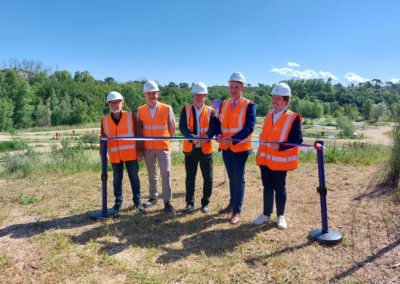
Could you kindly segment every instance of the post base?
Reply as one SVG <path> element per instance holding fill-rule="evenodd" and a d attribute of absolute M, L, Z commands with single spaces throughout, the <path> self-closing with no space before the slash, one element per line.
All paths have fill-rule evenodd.
<path fill-rule="evenodd" d="M 101 211 L 94 212 L 90 217 L 92 220 L 96 220 L 102 218 L 104 219 L 118 217 L 119 212 L 115 210 L 111 209 L 109 209 L 105 212 Z"/>
<path fill-rule="evenodd" d="M 329 229 L 328 233 L 324 233 L 323 234 L 322 229 L 314 229 L 309 232 L 309 238 L 314 241 L 316 241 L 323 244 L 335 244 L 339 242 L 341 242 L 343 236 L 342 235 L 340 232 L 330 229 Z"/>

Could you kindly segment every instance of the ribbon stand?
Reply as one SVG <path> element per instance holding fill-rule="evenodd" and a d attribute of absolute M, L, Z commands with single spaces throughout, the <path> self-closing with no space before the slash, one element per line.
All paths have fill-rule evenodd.
<path fill-rule="evenodd" d="M 101 158 L 102 162 L 102 172 L 101 176 L 102 186 L 102 209 L 103 210 L 94 212 L 90 217 L 91 219 L 96 220 L 100 218 L 110 218 L 117 217 L 118 215 L 118 211 L 111 209 L 107 209 L 107 180 L 108 176 L 107 171 L 107 137 L 101 137 L 102 149 L 102 154 Z M 102 139 L 105 138 L 104 140 Z"/>
<path fill-rule="evenodd" d="M 322 229 L 314 229 L 309 232 L 309 239 L 319 242 L 323 244 L 333 244 L 337 243 L 341 241 L 343 236 L 340 232 L 333 230 L 328 228 L 327 204 L 326 200 L 327 190 L 325 182 L 324 163 L 323 151 L 321 150 L 317 150 L 318 165 L 319 181 L 319 187 L 316 189 L 320 196 L 321 209 L 322 225 Z M 318 139 L 315 143 L 316 148 L 320 145 L 323 150 L 323 140 L 319 140 Z"/>

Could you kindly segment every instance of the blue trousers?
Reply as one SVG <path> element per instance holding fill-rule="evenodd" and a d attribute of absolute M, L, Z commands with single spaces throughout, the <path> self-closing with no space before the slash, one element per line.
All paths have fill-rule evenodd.
<path fill-rule="evenodd" d="M 138 175 L 138 169 L 139 169 L 137 160 L 132 161 L 122 161 L 119 163 L 111 163 L 113 170 L 113 182 L 115 201 L 117 203 L 123 202 L 122 191 L 123 168 L 124 162 L 125 164 L 129 178 L 133 195 L 133 201 L 135 205 L 141 204 L 140 181 Z"/>
<path fill-rule="evenodd" d="M 285 215 L 284 214 L 287 197 L 286 187 L 285 187 L 287 171 L 274 171 L 268 168 L 268 166 L 264 166 L 260 166 L 262 182 L 264 187 L 263 196 L 264 194 L 264 215 L 270 216 L 273 212 L 274 195 L 275 193 L 276 200 L 277 216 Z"/>
<path fill-rule="evenodd" d="M 249 155 L 247 151 L 243 152 L 239 152 L 235 153 L 229 149 L 227 150 L 222 150 L 223 158 L 228 175 L 229 179 L 230 195 L 230 201 L 229 205 L 233 206 L 233 213 L 241 213 L 241 209 L 243 201 L 244 194 L 245 188 L 245 182 L 244 178 L 245 168 L 246 162 Z"/>

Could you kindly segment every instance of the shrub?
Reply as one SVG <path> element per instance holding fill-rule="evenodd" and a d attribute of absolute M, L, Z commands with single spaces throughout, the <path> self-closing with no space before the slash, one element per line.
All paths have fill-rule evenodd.
<path fill-rule="evenodd" d="M 19 150 L 23 150 L 28 149 L 28 145 L 27 144 L 24 140 L 14 139 L 10 141 L 1 141 L 0 144 L 0 152 L 13 151 Z"/>
<path fill-rule="evenodd" d="M 388 180 L 397 184 L 400 180 L 400 123 L 398 123 L 398 124 L 394 126 L 391 132 L 392 143 L 393 143 L 391 147 L 389 162 L 390 168 L 388 174 Z"/>

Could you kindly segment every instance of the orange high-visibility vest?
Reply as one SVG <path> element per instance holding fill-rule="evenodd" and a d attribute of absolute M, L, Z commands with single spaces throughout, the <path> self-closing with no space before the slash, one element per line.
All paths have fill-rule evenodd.
<path fill-rule="evenodd" d="M 152 119 L 149 108 L 147 104 L 139 107 L 138 112 L 140 121 L 142 121 L 143 125 L 143 135 L 150 137 L 170 137 L 170 133 L 169 131 L 168 124 L 169 106 L 162 103 L 158 103 L 157 111 Z M 144 140 L 144 149 L 150 149 L 165 150 L 170 149 L 170 140 L 153 140 L 148 141 Z"/>
<path fill-rule="evenodd" d="M 226 100 L 222 103 L 221 107 L 221 111 L 219 115 L 219 119 L 221 123 L 222 138 L 230 137 L 242 130 L 245 123 L 245 119 L 247 110 L 247 107 L 251 100 L 246 99 L 242 97 L 242 98 L 231 112 L 231 100 Z M 241 141 L 235 145 L 231 144 L 229 146 L 223 145 L 221 142 L 218 147 L 223 150 L 230 148 L 232 152 L 241 152 L 251 150 L 253 146 L 252 137 L 252 132 L 247 138 Z"/>
<path fill-rule="evenodd" d="M 288 110 L 282 114 L 280 118 L 273 125 L 273 112 L 269 111 L 266 116 L 262 132 L 259 139 L 259 147 L 257 155 L 257 165 L 261 165 L 268 166 L 269 169 L 277 171 L 288 171 L 296 169 L 298 166 L 299 147 L 293 147 L 292 149 L 281 151 L 271 149 L 271 142 L 282 142 L 287 141 L 290 130 L 295 119 L 298 117 L 300 118 L 300 124 L 302 119 L 300 115 Z"/>
<path fill-rule="evenodd" d="M 131 112 L 123 112 L 118 125 L 115 124 L 110 114 L 103 116 L 102 121 L 103 128 L 108 138 L 125 137 L 134 137 L 133 124 L 132 116 Z M 136 141 L 116 140 L 107 140 L 107 149 L 111 164 L 112 163 L 118 163 L 122 161 L 129 161 L 136 160 L 137 158 Z"/>
<path fill-rule="evenodd" d="M 200 137 L 203 137 L 207 132 L 209 128 L 210 117 L 213 110 L 213 107 L 208 106 L 204 106 L 204 107 L 199 119 L 200 121 Z M 205 142 L 207 140 L 200 140 L 201 147 L 204 154 L 211 154 L 214 150 L 214 146 L 212 140 Z M 187 124 L 188 128 L 193 132 L 194 126 L 194 122 L 193 117 L 191 114 L 193 104 L 189 105 L 186 105 Z M 183 153 L 189 153 L 193 150 L 194 144 L 188 141 L 189 140 L 184 140 L 183 147 Z"/>

